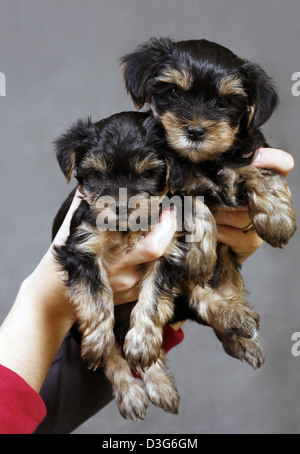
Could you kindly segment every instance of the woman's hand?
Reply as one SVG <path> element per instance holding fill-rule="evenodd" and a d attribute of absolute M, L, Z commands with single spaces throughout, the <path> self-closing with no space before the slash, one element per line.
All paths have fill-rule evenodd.
<path fill-rule="evenodd" d="M 176 230 L 177 225 L 176 220 L 176 216 L 172 209 L 162 212 L 159 222 L 152 231 L 139 241 L 131 251 L 127 252 L 116 253 L 114 260 L 107 271 L 114 296 L 115 305 L 130 302 L 137 300 L 139 292 L 139 284 L 141 275 L 140 266 L 144 263 L 155 260 L 162 256 L 167 248 Z M 80 192 L 77 190 L 72 204 L 65 219 L 54 240 L 53 245 L 61 245 L 68 237 L 70 221 L 75 210 L 78 206 L 81 199 Z M 65 288 L 62 282 L 56 286 L 61 295 L 65 294 Z M 50 248 L 46 256 L 49 261 L 53 261 L 52 253 Z M 59 303 L 59 307 L 63 306 Z"/>
<path fill-rule="evenodd" d="M 33 272 L 23 281 L 13 306 L 0 329 L 0 363 L 18 374 L 38 392 L 42 385 L 57 352 L 65 336 L 75 321 L 76 316 L 73 305 L 70 301 L 53 255 L 53 245 L 60 245 L 66 240 L 69 234 L 70 221 L 74 212 L 79 205 L 81 200 L 79 191 L 77 192 L 66 217 L 52 244 Z M 163 212 L 159 223 L 156 228 L 140 241 L 134 249 L 127 254 L 120 254 L 110 268 L 111 283 L 114 293 L 116 304 L 134 301 L 138 298 L 140 276 L 139 265 L 156 259 L 164 253 L 176 230 L 176 217 L 172 210 Z"/>
<path fill-rule="evenodd" d="M 137 300 L 139 293 L 139 284 L 141 275 L 140 266 L 144 263 L 152 261 L 157 259 L 163 255 L 173 237 L 177 227 L 176 216 L 172 209 L 163 211 L 161 215 L 159 224 L 141 240 L 136 245 L 130 252 L 123 252 L 115 256 L 115 259 L 108 271 L 109 280 L 114 294 L 114 301 L 116 305 Z"/>
<path fill-rule="evenodd" d="M 218 207 L 214 212 L 215 217 L 218 228 L 218 241 L 230 246 L 233 251 L 238 254 L 241 263 L 252 254 L 263 244 L 263 240 L 254 232 L 247 235 L 241 232 L 251 223 L 247 207 L 241 207 L 236 209 L 224 207 Z M 291 172 L 294 167 L 294 161 L 291 155 L 281 150 L 270 148 L 261 148 L 258 152 L 256 159 L 253 165 L 258 168 L 265 168 L 277 171 L 285 177 Z"/>

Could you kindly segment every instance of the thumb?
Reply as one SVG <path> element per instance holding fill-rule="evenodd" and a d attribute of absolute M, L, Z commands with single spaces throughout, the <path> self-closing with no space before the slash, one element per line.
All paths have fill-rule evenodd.
<path fill-rule="evenodd" d="M 163 210 L 161 214 L 159 223 L 142 239 L 134 247 L 126 256 L 127 266 L 137 265 L 155 260 L 161 257 L 165 252 L 177 229 L 177 224 L 176 211 L 173 209 Z"/>
<path fill-rule="evenodd" d="M 254 166 L 258 168 L 264 168 L 276 171 L 285 177 L 291 172 L 294 167 L 294 160 L 292 156 L 288 153 L 284 151 L 278 149 L 270 148 L 259 148 L 255 161 L 253 163 Z"/>

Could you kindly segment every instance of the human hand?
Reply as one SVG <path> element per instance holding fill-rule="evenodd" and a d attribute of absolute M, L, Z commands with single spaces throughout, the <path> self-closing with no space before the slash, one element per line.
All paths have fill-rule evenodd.
<path fill-rule="evenodd" d="M 246 235 L 241 232 L 251 223 L 247 207 L 232 208 L 222 207 L 217 207 L 214 213 L 218 229 L 218 241 L 228 245 L 238 256 L 240 263 L 250 256 L 263 244 L 263 240 L 258 236 L 256 232 Z M 284 151 L 271 148 L 260 148 L 258 152 L 256 159 L 253 165 L 258 168 L 266 168 L 277 171 L 285 177 L 291 172 L 294 167 L 294 161 L 292 156 Z"/>
<path fill-rule="evenodd" d="M 155 260 L 163 255 L 176 230 L 176 217 L 172 210 L 166 210 L 162 212 L 159 223 L 154 229 L 138 242 L 133 249 L 128 252 L 115 252 L 114 260 L 110 262 L 109 268 L 107 270 L 109 280 L 114 296 L 115 305 L 134 301 L 138 299 L 139 289 L 139 284 L 141 276 L 141 265 L 147 262 Z M 68 238 L 70 221 L 75 210 L 78 206 L 81 200 L 81 193 L 77 191 L 67 215 L 54 240 L 53 245 L 61 245 Z"/>
<path fill-rule="evenodd" d="M 107 270 L 110 284 L 113 291 L 115 305 L 137 300 L 140 290 L 139 286 L 141 275 L 141 265 L 159 258 L 164 254 L 177 228 L 176 216 L 173 210 L 164 210 L 161 214 L 159 223 L 143 238 L 137 243 L 133 249 L 128 252 L 122 252 L 115 255 L 114 262 L 110 264 L 109 270 Z"/>

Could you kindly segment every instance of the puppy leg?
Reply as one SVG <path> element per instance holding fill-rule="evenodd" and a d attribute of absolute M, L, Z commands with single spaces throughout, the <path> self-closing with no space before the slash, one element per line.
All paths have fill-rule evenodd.
<path fill-rule="evenodd" d="M 185 262 L 188 278 L 194 282 L 203 283 L 210 277 L 213 272 L 217 258 L 216 248 L 217 244 L 217 229 L 215 219 L 207 206 L 202 201 L 199 197 L 193 197 L 192 209 L 188 210 L 185 208 L 184 227 L 187 232 L 192 232 L 192 234 L 186 234 L 186 240 L 189 244 L 189 248 L 186 257 Z"/>
<path fill-rule="evenodd" d="M 258 234 L 262 239 L 272 246 L 281 248 L 286 245 L 296 230 L 296 217 L 291 201 L 292 195 L 283 176 L 273 171 L 264 169 L 259 170 L 251 166 L 241 170 L 240 176 L 245 182 L 248 195 L 249 211 L 249 215 Z"/>
<path fill-rule="evenodd" d="M 141 289 L 139 299 L 131 313 L 130 328 L 125 338 L 124 347 L 124 354 L 129 363 L 134 370 L 144 370 L 152 365 L 159 358 L 163 337 L 163 328 L 172 317 L 174 309 L 174 303 L 171 288 L 169 282 L 171 271 L 163 258 L 156 261 L 150 262 L 147 266 L 146 272 L 141 285 Z"/>
<path fill-rule="evenodd" d="M 250 308 L 244 298 L 244 290 L 243 281 L 238 269 L 238 265 L 229 250 L 227 246 L 218 244 L 218 265 L 216 269 L 215 276 L 214 289 L 207 285 L 203 288 L 199 286 L 192 289 L 190 300 L 190 307 L 199 319 L 204 321 L 214 329 L 225 350 L 228 354 L 248 363 L 256 369 L 260 367 L 264 360 L 263 351 L 257 338 L 260 325 L 260 320 L 259 315 Z"/>
<path fill-rule="evenodd" d="M 190 303 L 190 307 L 197 316 L 198 318 L 202 320 L 214 329 L 228 337 L 237 336 L 245 338 L 251 338 L 256 335 L 259 328 L 259 316 L 244 304 L 234 297 L 223 297 L 214 290 L 207 286 L 204 287 L 196 286 L 191 293 Z"/>
<path fill-rule="evenodd" d="M 112 383 L 113 391 L 121 415 L 126 419 L 132 419 L 137 421 L 145 419 L 146 413 L 148 406 L 148 397 L 140 381 L 134 378 L 129 365 L 122 355 L 119 349 L 115 346 L 113 349 L 104 366 L 106 375 L 110 382 Z"/>
<path fill-rule="evenodd" d="M 97 281 L 98 289 L 96 292 L 94 287 L 89 284 L 83 285 L 83 282 L 75 283 L 70 288 L 70 296 L 76 308 L 80 325 L 80 330 L 83 335 L 81 347 L 81 353 L 82 357 L 89 365 L 90 369 L 96 369 L 105 363 L 106 359 L 111 353 L 115 340 L 113 331 L 114 321 L 114 303 L 112 293 L 105 274 L 102 270 L 102 280 L 99 275 Z"/>
<path fill-rule="evenodd" d="M 114 322 L 114 304 L 112 291 L 107 278 L 105 270 L 99 264 L 93 255 L 81 253 L 69 247 L 68 241 L 67 244 L 55 249 L 56 258 L 63 270 L 68 271 L 68 279 L 66 283 L 68 287 L 70 298 L 75 307 L 80 328 L 83 335 L 81 351 L 82 357 L 89 365 L 93 369 L 100 367 L 106 360 L 110 354 L 115 342 L 113 330 Z"/>
<path fill-rule="evenodd" d="M 174 377 L 167 371 L 166 364 L 165 353 L 161 349 L 160 355 L 156 363 L 151 366 L 144 372 L 140 373 L 145 384 L 147 393 L 149 398 L 154 405 L 161 408 L 165 411 L 174 414 L 178 413 L 180 398 L 175 384 Z"/>
<path fill-rule="evenodd" d="M 194 289 L 190 303 L 191 309 L 195 312 L 197 317 L 213 328 L 218 338 L 222 342 L 223 347 L 227 354 L 241 360 L 249 363 L 254 369 L 258 369 L 264 362 L 264 354 L 258 338 L 259 323 L 260 319 L 256 313 L 233 297 L 222 297 L 215 291 L 208 287 L 203 288 L 199 286 Z"/>
<path fill-rule="evenodd" d="M 208 281 L 210 285 L 192 287 L 190 293 L 190 299 L 189 304 L 194 313 L 195 313 L 210 326 L 227 336 L 236 335 L 243 337 L 250 338 L 255 335 L 259 327 L 259 316 L 249 308 L 243 296 L 244 288 L 243 281 L 238 269 L 238 264 L 226 245 L 218 244 L 218 261 L 212 281 Z"/>

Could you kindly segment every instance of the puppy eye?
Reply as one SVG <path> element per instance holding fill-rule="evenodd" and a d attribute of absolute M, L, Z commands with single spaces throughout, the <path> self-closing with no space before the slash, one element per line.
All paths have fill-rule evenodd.
<path fill-rule="evenodd" d="M 220 98 L 218 101 L 218 106 L 222 109 L 228 108 L 230 104 L 230 100 L 227 98 Z"/>
<path fill-rule="evenodd" d="M 152 178 L 154 173 L 153 170 L 150 169 L 148 170 L 143 173 L 143 177 L 147 179 L 148 179 Z"/>
<path fill-rule="evenodd" d="M 176 97 L 179 93 L 179 87 L 174 86 L 172 87 L 168 90 L 169 95 L 172 97 Z"/>
<path fill-rule="evenodd" d="M 102 172 L 96 170 L 92 170 L 89 174 L 89 176 L 91 179 L 98 180 L 102 178 L 103 176 Z"/>

